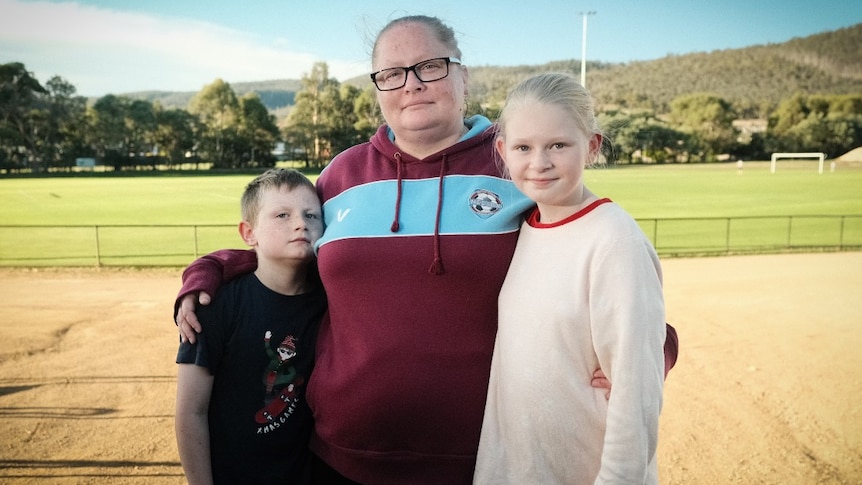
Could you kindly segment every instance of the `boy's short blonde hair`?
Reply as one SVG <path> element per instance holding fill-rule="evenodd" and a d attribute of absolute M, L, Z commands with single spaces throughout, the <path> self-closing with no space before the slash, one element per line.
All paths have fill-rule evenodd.
<path fill-rule="evenodd" d="M 247 185 L 241 199 L 241 215 L 243 220 L 254 226 L 261 206 L 261 196 L 264 191 L 270 189 L 276 189 L 285 186 L 292 190 L 298 187 L 305 187 L 312 191 L 316 196 L 316 190 L 314 185 L 309 178 L 300 172 L 294 169 L 289 169 L 277 168 L 275 169 L 270 169 L 258 176 Z"/>

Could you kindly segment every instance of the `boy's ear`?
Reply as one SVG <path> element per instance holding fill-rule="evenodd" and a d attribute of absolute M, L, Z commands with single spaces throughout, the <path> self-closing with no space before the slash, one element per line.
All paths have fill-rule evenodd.
<path fill-rule="evenodd" d="M 257 242 L 254 234 L 253 227 L 246 221 L 241 221 L 238 226 L 238 230 L 241 237 L 245 243 L 249 246 L 256 246 Z"/>

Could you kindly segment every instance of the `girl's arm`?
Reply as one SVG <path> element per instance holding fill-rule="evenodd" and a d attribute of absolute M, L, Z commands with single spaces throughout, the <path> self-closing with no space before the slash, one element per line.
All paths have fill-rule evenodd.
<path fill-rule="evenodd" d="M 189 485 L 212 485 L 213 481 L 210 452 L 208 416 L 208 409 L 213 383 L 213 377 L 205 367 L 192 364 L 179 364 L 178 368 L 175 430 L 180 459 Z"/>
<path fill-rule="evenodd" d="M 613 243 L 595 266 L 595 277 L 591 281 L 590 315 L 594 347 L 600 366 L 614 386 L 608 404 L 600 473 L 596 483 L 641 483 L 651 474 L 655 473 L 654 462 L 657 446 L 659 417 L 662 404 L 663 381 L 668 363 L 666 348 L 668 343 L 662 287 L 660 262 L 651 247 L 637 238 L 621 238 Z"/>

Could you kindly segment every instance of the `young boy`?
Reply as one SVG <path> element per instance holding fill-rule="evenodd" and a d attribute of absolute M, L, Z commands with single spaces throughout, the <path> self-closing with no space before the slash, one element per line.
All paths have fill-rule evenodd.
<path fill-rule="evenodd" d="M 178 353 L 177 403 L 175 429 L 182 467 L 190 484 L 247 483 L 308 483 L 310 456 L 307 445 L 312 427 L 312 416 L 305 400 L 306 385 L 312 369 L 318 324 L 326 308 L 325 294 L 315 274 L 313 245 L 323 233 L 321 205 L 312 182 L 295 170 L 272 169 L 255 178 L 246 188 L 241 201 L 242 219 L 238 226 L 241 237 L 258 255 L 257 271 L 234 280 L 222 287 L 211 303 L 198 309 L 200 320 L 206 328 L 195 344 L 181 343 Z"/>

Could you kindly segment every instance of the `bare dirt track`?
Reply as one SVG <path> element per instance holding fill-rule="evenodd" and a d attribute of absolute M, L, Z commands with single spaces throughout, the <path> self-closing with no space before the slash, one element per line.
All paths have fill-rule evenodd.
<path fill-rule="evenodd" d="M 663 260 L 668 317 L 680 332 L 681 356 L 666 385 L 659 449 L 660 478 L 663 484 L 862 484 L 862 252 L 837 253 L 747 256 Z M 176 334 L 170 319 L 173 298 L 179 287 L 179 270 L 146 270 L 0 269 L 0 474 L 0 483 L 113 484 L 183 484 L 173 434 Z"/>

